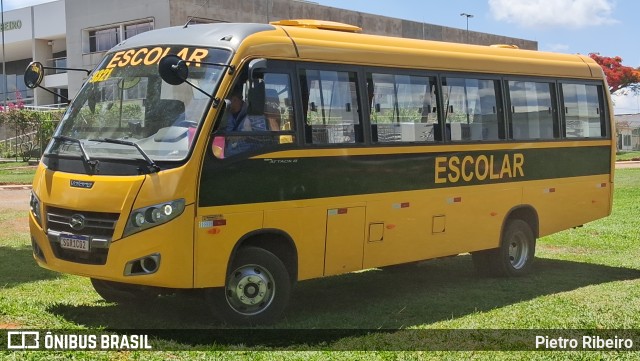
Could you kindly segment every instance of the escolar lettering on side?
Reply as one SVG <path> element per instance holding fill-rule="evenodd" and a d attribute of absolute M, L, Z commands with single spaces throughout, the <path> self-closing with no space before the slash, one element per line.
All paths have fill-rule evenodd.
<path fill-rule="evenodd" d="M 523 153 L 515 153 L 513 154 L 505 154 L 501 157 L 492 155 L 466 156 L 436 157 L 435 162 L 435 183 L 439 184 L 450 183 L 456 183 L 460 181 L 469 182 L 476 180 L 479 181 L 524 177 L 524 172 L 523 167 L 525 160 Z M 499 168 L 495 167 L 499 164 Z"/>

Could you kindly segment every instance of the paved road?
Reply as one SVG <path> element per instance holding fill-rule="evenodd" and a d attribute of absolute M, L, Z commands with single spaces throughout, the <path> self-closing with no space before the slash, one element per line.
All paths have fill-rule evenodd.
<path fill-rule="evenodd" d="M 25 189 L 21 188 L 11 187 L 12 188 L 4 189 L 0 188 L 0 210 L 6 210 L 4 209 L 15 210 L 28 210 L 29 208 L 30 188 Z"/>
<path fill-rule="evenodd" d="M 626 161 L 622 162 L 616 162 L 616 169 L 633 168 L 640 168 L 640 161 Z"/>

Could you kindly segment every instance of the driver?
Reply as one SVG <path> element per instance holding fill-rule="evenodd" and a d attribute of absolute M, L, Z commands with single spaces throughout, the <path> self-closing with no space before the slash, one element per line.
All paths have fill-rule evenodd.
<path fill-rule="evenodd" d="M 227 121 L 226 132 L 241 131 L 251 131 L 251 123 L 246 121 L 247 117 L 247 113 L 248 107 L 247 103 L 243 100 L 242 91 L 241 89 L 234 89 L 229 96 L 230 104 L 229 111 L 230 109 L 229 115 Z"/>

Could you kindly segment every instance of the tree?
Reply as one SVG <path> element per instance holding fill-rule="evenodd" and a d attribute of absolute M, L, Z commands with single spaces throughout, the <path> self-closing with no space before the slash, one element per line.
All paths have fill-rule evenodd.
<path fill-rule="evenodd" d="M 612 57 L 601 56 L 599 53 L 591 53 L 588 55 L 601 66 L 607 79 L 610 93 L 612 94 L 622 89 L 627 89 L 635 93 L 640 93 L 640 69 L 622 65 L 622 58 L 618 56 Z"/>

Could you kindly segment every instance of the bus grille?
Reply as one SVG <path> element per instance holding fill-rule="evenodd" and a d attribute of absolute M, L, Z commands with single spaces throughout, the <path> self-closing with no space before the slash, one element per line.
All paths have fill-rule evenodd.
<path fill-rule="evenodd" d="M 71 210 L 54 207 L 47 207 L 47 233 L 51 246 L 56 257 L 68 261 L 86 264 L 102 265 L 106 264 L 109 247 L 119 215 L 118 213 L 93 212 Z M 60 246 L 59 234 L 71 234 L 91 237 L 90 252 L 65 249 Z M 80 218 L 84 220 L 82 229 L 73 229 L 74 219 Z"/>

